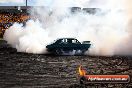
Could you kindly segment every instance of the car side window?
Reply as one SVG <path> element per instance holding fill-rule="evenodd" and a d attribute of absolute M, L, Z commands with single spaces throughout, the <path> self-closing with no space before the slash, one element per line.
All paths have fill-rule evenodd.
<path fill-rule="evenodd" d="M 73 41 L 72 39 L 72 43 L 79 44 L 81 43 L 77 40 L 75 38 Z"/>
<path fill-rule="evenodd" d="M 76 44 L 80 44 L 80 42 L 76 39 L 63 39 L 59 40 L 55 43 L 62 44 L 73 44 L 71 43 Z"/>
<path fill-rule="evenodd" d="M 76 43 L 76 40 L 72 40 L 72 43 Z"/>
<path fill-rule="evenodd" d="M 61 42 L 61 44 L 67 44 L 67 39 L 62 39 Z"/>

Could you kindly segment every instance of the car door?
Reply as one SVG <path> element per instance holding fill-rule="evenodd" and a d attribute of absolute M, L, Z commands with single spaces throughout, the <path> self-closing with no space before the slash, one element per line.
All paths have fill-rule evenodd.
<path fill-rule="evenodd" d="M 62 39 L 59 44 L 59 48 L 62 49 L 67 48 L 68 47 L 67 40 L 68 39 Z"/>

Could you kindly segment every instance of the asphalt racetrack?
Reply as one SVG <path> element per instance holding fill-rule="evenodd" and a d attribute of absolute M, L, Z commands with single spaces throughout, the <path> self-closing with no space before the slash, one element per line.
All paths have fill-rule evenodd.
<path fill-rule="evenodd" d="M 86 70 L 88 74 L 129 74 L 132 78 L 132 57 L 130 56 L 114 56 L 110 57 L 102 56 L 60 56 L 46 55 L 42 54 L 40 55 L 36 54 L 32 54 L 22 53 L 16 52 L 16 50 L 10 47 L 5 41 L 1 40 L 0 41 L 0 88 L 132 88 L 132 82 L 131 80 L 129 84 L 93 84 L 81 85 L 79 82 L 79 78 L 78 67 L 81 65 Z"/>

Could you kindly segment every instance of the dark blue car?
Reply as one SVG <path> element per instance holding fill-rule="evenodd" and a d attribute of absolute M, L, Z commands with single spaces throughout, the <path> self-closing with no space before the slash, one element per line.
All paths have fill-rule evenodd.
<path fill-rule="evenodd" d="M 87 51 L 90 47 L 91 46 L 90 41 L 85 41 L 82 43 L 80 43 L 77 39 L 73 38 L 62 38 L 58 39 L 53 43 L 49 45 L 46 46 L 48 52 L 52 52 L 51 53 L 59 55 L 63 55 L 64 54 L 65 55 L 66 54 L 70 55 L 83 54 Z"/>

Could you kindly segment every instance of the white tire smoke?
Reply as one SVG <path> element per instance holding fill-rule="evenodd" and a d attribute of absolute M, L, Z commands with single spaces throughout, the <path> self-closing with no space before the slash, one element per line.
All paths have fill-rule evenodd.
<path fill-rule="evenodd" d="M 48 7 L 36 7 L 32 8 L 31 12 L 31 16 L 34 16 L 38 18 L 36 21 L 30 20 L 26 23 L 26 27 L 24 27 L 20 24 L 16 23 L 5 32 L 4 37 L 5 40 L 20 52 L 35 53 L 46 53 L 46 45 L 50 43 L 54 40 L 58 38 L 72 37 L 76 38 L 80 41 L 91 41 L 92 45 L 90 49 L 87 53 L 87 54 L 96 55 L 118 55 L 128 51 L 121 47 L 130 46 L 124 45 L 124 41 L 126 42 L 131 36 L 126 29 L 128 25 L 126 10 L 123 4 L 118 5 L 116 9 L 116 4 L 114 0 L 109 0 L 107 1 L 108 7 L 101 7 L 99 11 L 98 11 L 94 14 L 90 14 L 85 12 L 81 10 L 81 11 L 76 13 L 72 13 L 69 9 L 69 6 L 77 4 L 71 0 L 73 4 L 66 4 L 66 7 L 63 1 L 59 2 L 64 7 L 60 7 L 55 3 L 59 3 L 57 1 L 53 1 Z M 87 0 L 89 6 L 92 0 Z M 82 8 L 84 3 L 84 7 L 85 6 L 87 5 L 83 2 L 80 6 L 82 6 Z M 131 53 L 125 53 L 125 55 L 129 54 Z M 92 5 L 94 5 L 94 1 L 93 3 L 92 1 Z M 122 48 L 124 52 L 119 52 L 122 51 Z M 97 5 L 96 1 L 95 5 Z"/>

